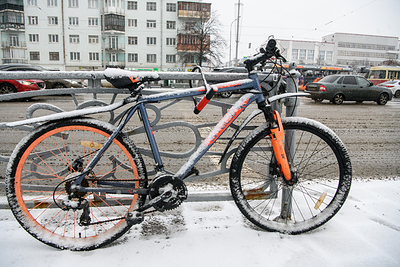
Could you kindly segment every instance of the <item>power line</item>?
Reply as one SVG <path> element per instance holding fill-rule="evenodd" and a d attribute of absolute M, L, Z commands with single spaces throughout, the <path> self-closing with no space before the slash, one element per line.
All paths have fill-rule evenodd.
<path fill-rule="evenodd" d="M 315 31 L 320 30 L 321 27 L 324 27 L 337 21 L 351 14 L 352 14 L 357 11 L 379 0 L 375 0 L 373 1 L 368 3 L 347 13 L 337 18 L 330 21 L 311 30 L 309 30 L 297 35 L 302 35 L 308 33 L 312 31 Z M 294 37 L 293 35 L 292 37 Z"/>

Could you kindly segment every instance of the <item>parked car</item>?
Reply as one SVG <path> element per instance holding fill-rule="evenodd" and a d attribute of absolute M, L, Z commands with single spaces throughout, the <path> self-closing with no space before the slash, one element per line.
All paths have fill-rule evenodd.
<path fill-rule="evenodd" d="M 392 90 L 393 96 L 397 98 L 400 98 L 400 80 L 394 80 L 390 81 L 387 81 L 377 85 L 378 86 L 385 87 Z"/>
<path fill-rule="evenodd" d="M 333 103 L 339 105 L 346 101 L 355 101 L 359 102 L 368 101 L 375 101 L 380 105 L 384 105 L 392 99 L 393 94 L 391 90 L 387 88 L 375 86 L 365 78 L 361 76 L 351 75 L 329 75 L 317 82 L 307 84 L 305 92 L 310 94 L 308 97 L 316 101 L 329 100 Z"/>
<path fill-rule="evenodd" d="M 41 80 L 25 80 L 21 79 L 15 80 L 2 79 L 1 81 L 0 79 L 0 94 L 6 94 L 19 92 L 32 91 L 43 89 L 45 88 L 45 82 Z"/>
<path fill-rule="evenodd" d="M 50 79 L 48 80 L 44 80 L 46 84 L 46 88 L 48 89 L 65 88 L 82 88 L 85 86 L 81 83 L 83 82 L 78 81 L 63 79 Z M 0 71 L 45 71 L 45 69 L 40 66 L 31 65 L 25 64 L 6 64 L 4 65 L 0 65 Z"/>

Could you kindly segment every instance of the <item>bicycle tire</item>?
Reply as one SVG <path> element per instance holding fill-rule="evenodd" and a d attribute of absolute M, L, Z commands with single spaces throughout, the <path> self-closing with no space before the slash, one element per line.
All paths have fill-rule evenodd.
<path fill-rule="evenodd" d="M 67 196 L 70 189 L 71 173 L 75 173 L 85 167 L 102 145 L 116 128 L 110 124 L 88 118 L 76 118 L 47 123 L 35 129 L 27 136 L 20 141 L 13 153 L 8 164 L 6 177 L 8 201 L 14 215 L 22 227 L 35 238 L 46 244 L 60 249 L 79 250 L 92 250 L 111 243 L 128 231 L 132 224 L 127 222 L 124 218 L 127 214 L 143 203 L 146 196 L 114 194 L 110 192 L 83 193 L 73 202 L 78 205 L 80 200 L 89 204 L 89 218 L 86 222 L 94 224 L 83 225 L 80 219 L 84 209 L 75 206 Z M 143 160 L 139 152 L 131 140 L 124 134 L 119 134 L 89 175 L 84 180 L 81 184 L 86 187 L 106 188 L 98 181 L 107 182 L 111 181 L 123 183 L 129 182 L 132 188 L 144 188 L 147 184 L 147 174 Z M 68 209 L 65 203 L 72 203 Z"/>
<path fill-rule="evenodd" d="M 276 167 L 273 151 L 269 136 L 270 132 L 268 123 L 257 128 L 240 144 L 232 160 L 230 172 L 230 183 L 231 193 L 236 204 L 245 217 L 256 225 L 265 230 L 290 234 L 300 234 L 318 228 L 332 218 L 339 210 L 345 201 L 350 190 L 352 175 L 352 170 L 349 155 L 343 143 L 334 132 L 322 124 L 312 120 L 303 118 L 283 118 L 282 122 L 285 130 L 285 149 L 292 172 L 297 178 L 297 182 L 291 185 L 284 181 Z M 293 153 L 289 153 L 288 144 L 292 144 Z"/>

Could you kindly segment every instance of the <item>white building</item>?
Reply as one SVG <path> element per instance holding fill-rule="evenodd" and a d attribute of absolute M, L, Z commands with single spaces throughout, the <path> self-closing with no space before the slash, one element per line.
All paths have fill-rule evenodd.
<path fill-rule="evenodd" d="M 371 66 L 378 65 L 387 60 L 399 60 L 399 37 L 379 36 L 344 33 L 335 33 L 323 37 L 321 42 L 315 41 L 283 40 L 278 40 L 279 44 L 285 49 L 282 55 L 290 61 L 294 61 L 299 64 L 318 65 L 330 65 L 353 66 Z"/>
<path fill-rule="evenodd" d="M 392 60 L 399 60 L 399 38 L 397 37 L 355 34 L 343 33 L 335 33 L 330 35 L 324 36 L 322 42 L 331 42 L 335 44 L 334 51 L 333 50 L 335 64 L 346 65 L 373 66 L 381 64 L 383 61 Z"/>
<path fill-rule="evenodd" d="M 2 63 L 27 63 L 42 66 L 49 69 L 68 70 L 75 70 L 100 69 L 111 66 L 138 70 L 142 69 L 151 70 L 182 70 L 192 67 L 197 58 L 193 57 L 193 64 L 182 64 L 179 60 L 179 52 L 187 52 L 191 40 L 182 37 L 189 36 L 190 25 L 199 18 L 198 13 L 202 12 L 210 16 L 211 4 L 203 3 L 172 0 L 148 0 L 144 1 L 114 0 L 1 0 L 0 7 L 0 12 L 3 19 L 1 23 Z"/>
<path fill-rule="evenodd" d="M 299 64 L 320 65 L 334 65 L 334 42 L 316 42 L 310 41 L 288 40 L 277 40 L 280 45 L 284 48 L 282 55 L 289 61 L 294 61 Z"/>

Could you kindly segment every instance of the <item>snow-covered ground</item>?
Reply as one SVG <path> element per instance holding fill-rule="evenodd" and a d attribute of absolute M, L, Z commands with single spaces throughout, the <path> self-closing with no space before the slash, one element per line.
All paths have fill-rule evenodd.
<path fill-rule="evenodd" d="M 180 208 L 169 213 L 157 214 L 148 217 L 142 225 L 134 226 L 131 231 L 110 246 L 90 252 L 82 252 L 60 251 L 44 245 L 27 234 L 18 224 L 9 210 L 0 210 L 0 265 L 5 267 L 16 266 L 42 267 L 55 266 L 172 266 L 287 266 L 400 266 L 400 178 L 393 180 L 382 180 L 354 181 L 349 197 L 341 211 L 327 224 L 312 232 L 296 236 L 265 232 L 257 229 L 244 219 L 233 202 L 184 203 Z"/>

